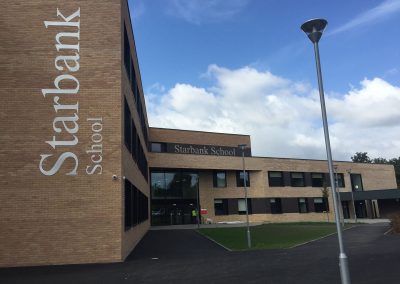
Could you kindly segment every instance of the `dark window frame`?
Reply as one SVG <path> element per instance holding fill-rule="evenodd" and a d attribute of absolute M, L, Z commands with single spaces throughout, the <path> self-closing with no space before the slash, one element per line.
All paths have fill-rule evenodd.
<path fill-rule="evenodd" d="M 282 205 L 281 198 L 270 198 L 269 201 L 271 210 L 271 214 L 281 214 L 283 213 L 282 209 Z M 272 202 L 273 199 L 276 202 Z M 271 205 L 274 204 L 275 206 Z"/>
<path fill-rule="evenodd" d="M 242 178 L 241 179 L 241 175 L 243 175 L 243 171 L 241 170 L 237 170 L 236 173 L 236 186 L 239 187 L 244 187 L 244 180 L 247 176 L 246 183 L 246 187 L 250 187 L 251 186 L 251 182 L 250 171 L 246 170 L 245 173 L 246 173 L 246 177 Z"/>
<path fill-rule="evenodd" d="M 317 213 L 324 213 L 329 212 L 329 206 L 328 201 L 326 197 L 317 197 L 313 198 L 314 207 L 314 211 Z M 323 201 L 320 203 L 318 202 L 317 204 L 315 201 L 316 199 L 320 199 Z"/>
<path fill-rule="evenodd" d="M 213 187 L 216 188 L 226 188 L 227 186 L 227 172 L 225 171 L 224 171 L 217 170 L 213 171 Z M 218 183 L 218 174 L 219 174 L 222 173 L 224 174 L 224 184 L 223 186 L 219 186 Z"/>
<path fill-rule="evenodd" d="M 308 198 L 298 198 L 298 205 L 299 213 L 303 214 L 304 213 L 309 213 Z M 304 204 L 305 206 L 305 210 L 303 210 L 301 204 Z M 304 203 L 300 201 L 303 199 L 304 199 Z"/>
<path fill-rule="evenodd" d="M 252 213 L 252 209 L 251 200 L 250 198 L 247 198 L 247 210 L 249 215 L 253 214 Z M 242 211 L 239 211 L 239 201 L 242 200 L 246 203 L 246 199 L 244 198 L 239 198 L 237 199 L 238 209 L 238 215 L 244 215 L 246 214 L 246 210 Z"/>
<path fill-rule="evenodd" d="M 268 182 L 270 187 L 282 187 L 284 186 L 284 182 L 283 171 L 268 171 Z M 272 174 L 274 173 L 280 173 L 281 175 L 279 181 L 277 177 L 271 177 L 271 173 Z"/>
<path fill-rule="evenodd" d="M 337 174 L 337 184 L 339 188 L 344 188 L 345 186 L 344 174 L 342 173 L 338 173 L 335 175 L 335 179 Z"/>
<path fill-rule="evenodd" d="M 290 172 L 290 178 L 291 186 L 294 187 L 303 187 L 307 186 L 305 184 L 305 176 L 304 172 Z M 302 179 L 302 183 L 299 185 L 296 184 L 296 180 L 300 180 L 300 178 L 295 178 L 294 179 L 293 174 L 301 174 L 302 176 L 301 181 Z"/>
<path fill-rule="evenodd" d="M 314 187 L 323 187 L 325 182 L 325 180 L 324 173 L 316 172 L 312 172 L 311 175 L 311 186 Z M 315 178 L 312 176 L 316 174 L 321 175 L 321 178 Z"/>
<path fill-rule="evenodd" d="M 228 206 L 228 199 L 214 199 L 214 212 L 215 216 L 218 216 L 229 215 Z M 222 204 L 221 208 L 217 208 L 216 204 Z M 217 203 L 216 201 L 222 201 Z"/>

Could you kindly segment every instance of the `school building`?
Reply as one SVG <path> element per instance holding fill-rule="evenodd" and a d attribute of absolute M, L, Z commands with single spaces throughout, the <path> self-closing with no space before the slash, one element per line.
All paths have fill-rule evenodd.
<path fill-rule="evenodd" d="M 326 161 L 314 160 L 252 157 L 250 136 L 157 128 L 149 127 L 143 90 L 127 0 L 59 0 L 32 0 L 28 1 L 3 1 L 0 5 L 4 24 L 0 32 L 1 43 L 0 52 L 1 71 L 0 82 L 1 125 L 0 174 L 0 267 L 113 262 L 124 261 L 151 226 L 186 224 L 200 222 L 228 222 L 245 220 L 244 183 L 248 189 L 250 221 L 282 222 L 287 221 L 325 221 L 333 218 L 332 195 L 322 193 L 328 185 Z M 393 166 L 387 165 L 337 162 L 337 178 L 345 218 L 373 218 L 384 217 L 400 209 L 399 198 Z M 245 175 L 240 144 L 247 144 L 244 151 Z"/>

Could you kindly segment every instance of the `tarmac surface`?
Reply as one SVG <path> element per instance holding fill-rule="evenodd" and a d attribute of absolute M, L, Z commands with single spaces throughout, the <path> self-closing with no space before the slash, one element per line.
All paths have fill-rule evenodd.
<path fill-rule="evenodd" d="M 341 283 L 339 278 L 337 234 L 290 249 L 241 251 L 231 252 L 204 237 L 193 230 L 150 230 L 124 263 L 56 266 L 13 268 L 0 268 L 0 283 L 44 283 L 60 284 L 69 283 L 190 283 L 294 283 L 314 283 L 318 284 L 331 283 Z M 384 235 L 390 226 L 386 223 L 379 223 L 356 226 L 344 232 L 345 247 L 349 260 L 350 274 L 352 283 L 368 284 L 375 283 L 396 284 L 400 283 L 400 235 Z"/>

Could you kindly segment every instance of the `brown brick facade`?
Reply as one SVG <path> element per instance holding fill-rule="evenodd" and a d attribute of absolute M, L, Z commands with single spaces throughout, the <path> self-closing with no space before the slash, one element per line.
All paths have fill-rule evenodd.
<path fill-rule="evenodd" d="M 237 199 L 244 198 L 244 192 L 243 187 L 236 187 L 236 171 L 242 170 L 242 157 L 203 155 L 198 155 L 167 153 L 150 153 L 150 167 L 157 168 L 184 169 L 197 169 L 199 173 L 199 180 L 200 202 L 202 208 L 207 209 L 207 214 L 202 217 L 209 218 L 212 222 L 231 221 L 245 221 L 245 216 L 232 214 L 219 216 L 214 215 L 214 199 Z M 302 187 L 285 186 L 281 187 L 270 187 L 268 181 L 268 171 L 298 172 L 309 173 L 328 173 L 327 161 L 315 160 L 254 157 L 245 157 L 246 170 L 250 170 L 250 179 L 251 185 L 248 190 L 248 198 L 309 198 L 322 197 L 321 188 L 308 186 Z M 392 165 L 362 164 L 335 161 L 334 163 L 337 167 L 337 172 L 343 174 L 345 187 L 340 189 L 341 192 L 351 192 L 351 184 L 349 172 L 361 174 L 364 188 L 366 190 L 392 189 L 397 187 L 395 177 L 394 169 Z M 151 141 L 170 143 L 183 143 L 204 144 L 224 146 L 236 146 L 243 143 L 250 145 L 250 137 L 243 135 L 229 135 L 218 133 L 196 132 L 154 128 L 150 128 L 150 137 Z M 268 222 L 303 221 L 327 221 L 327 214 L 310 212 L 308 213 L 260 214 L 250 214 L 250 222 L 264 221 Z M 227 175 L 227 188 L 213 188 L 213 170 L 225 170 Z M 329 206 L 330 210 L 329 219 L 334 220 L 332 194 L 329 192 Z M 351 206 L 350 216 L 353 211 Z M 202 140 L 203 135 L 207 138 Z M 191 134 L 197 138 L 193 139 Z"/>
<path fill-rule="evenodd" d="M 123 96 L 132 98 L 127 94 L 121 52 L 123 21 L 130 27 L 128 8 L 125 0 L 93 1 L 58 1 L 44 0 L 22 1 L 3 1 L 0 6 L 5 24 L 0 32 L 2 42 L 0 50 L 1 70 L 0 83 L 1 99 L 0 200 L 0 266 L 14 266 L 122 261 L 148 229 L 149 221 L 145 222 L 125 232 L 124 227 L 123 176 L 129 177 L 142 192 L 148 195 L 148 184 L 123 146 Z M 48 175 L 43 174 L 38 167 L 43 158 L 42 168 Z M 69 141 L 69 146 L 51 140 Z M 140 140 L 144 144 L 143 134 L 140 130 Z M 136 50 L 131 41 L 133 56 Z M 71 56 L 62 58 L 55 62 L 58 56 Z M 137 114 L 133 111 L 135 122 Z M 57 158 L 61 164 L 56 166 Z M 59 107 L 56 113 L 55 106 Z"/>

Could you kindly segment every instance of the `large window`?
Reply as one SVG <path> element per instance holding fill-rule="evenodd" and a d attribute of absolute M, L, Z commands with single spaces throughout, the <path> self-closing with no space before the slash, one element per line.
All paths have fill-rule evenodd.
<path fill-rule="evenodd" d="M 323 187 L 324 183 L 324 174 L 322 173 L 311 173 L 312 188 L 313 187 Z"/>
<path fill-rule="evenodd" d="M 314 206 L 315 212 L 327 212 L 328 210 L 328 203 L 326 198 L 322 198 L 322 197 L 320 198 L 314 198 Z"/>
<path fill-rule="evenodd" d="M 350 177 L 351 179 L 352 191 L 363 191 L 363 186 L 362 181 L 361 174 L 351 174 Z"/>
<path fill-rule="evenodd" d="M 125 210 L 124 214 L 125 220 L 125 230 L 127 230 L 134 226 L 143 222 L 148 219 L 148 197 L 144 194 L 132 184 L 129 180 L 125 179 Z"/>
<path fill-rule="evenodd" d="M 145 178 L 147 182 L 148 179 L 148 163 L 141 143 L 134 123 L 132 117 L 126 98 L 124 101 L 124 138 L 125 144 L 133 159 L 137 164 L 139 169 Z"/>
<path fill-rule="evenodd" d="M 246 179 L 246 187 L 250 187 L 250 175 L 249 171 L 245 171 L 245 178 L 243 171 L 236 171 L 237 187 L 244 187 L 244 179 Z"/>
<path fill-rule="evenodd" d="M 271 214 L 281 214 L 282 212 L 281 199 L 279 198 L 272 198 L 269 200 L 271 209 Z"/>
<path fill-rule="evenodd" d="M 228 215 L 228 200 L 226 199 L 215 199 L 214 202 L 214 211 L 216 216 L 219 215 Z"/>
<path fill-rule="evenodd" d="M 226 175 L 226 171 L 214 171 L 213 174 L 213 186 L 216 188 L 223 188 L 227 186 Z"/>
<path fill-rule="evenodd" d="M 279 171 L 269 171 L 268 174 L 269 186 L 272 187 L 276 186 L 279 187 L 284 185 L 283 178 L 283 172 Z"/>
<path fill-rule="evenodd" d="M 246 214 L 246 200 L 244 199 L 238 199 L 238 213 L 239 215 L 243 215 Z M 251 205 L 251 199 L 247 199 L 248 209 L 248 214 L 252 214 Z"/>
<path fill-rule="evenodd" d="M 124 27 L 124 64 L 128 79 L 129 79 L 130 88 L 132 93 L 133 100 L 138 114 L 140 127 L 141 127 L 144 139 L 144 144 L 147 150 L 148 144 L 148 137 L 147 126 L 145 122 L 145 114 L 143 110 L 142 101 L 140 95 L 138 83 L 136 79 L 134 63 L 134 59 L 132 55 L 127 30 L 125 25 Z"/>
<path fill-rule="evenodd" d="M 193 199 L 197 199 L 198 181 L 198 174 L 194 172 L 190 172 L 181 170 L 163 170 L 159 171 L 151 171 L 151 189 L 152 199 Z"/>
<path fill-rule="evenodd" d="M 306 213 L 308 212 L 307 199 L 308 198 L 299 198 L 298 201 L 299 213 Z"/>
<path fill-rule="evenodd" d="M 305 186 L 304 173 L 300 172 L 292 172 L 290 173 L 291 179 L 291 186 L 296 187 L 303 187 Z"/>

